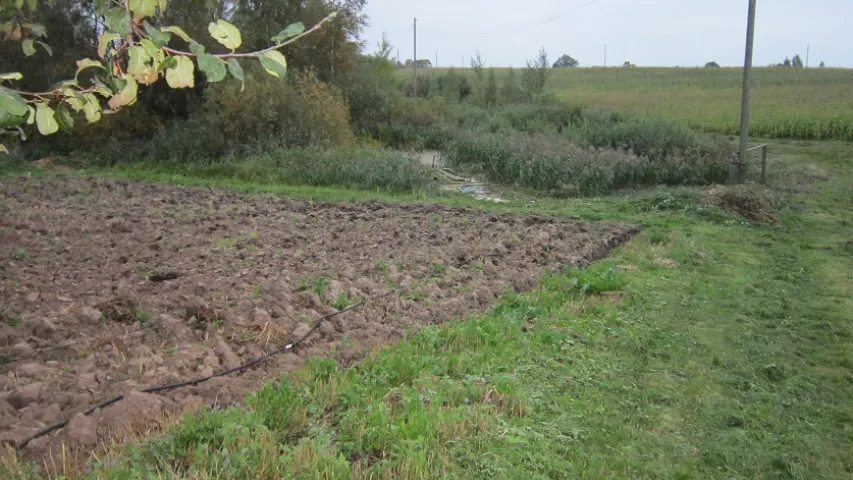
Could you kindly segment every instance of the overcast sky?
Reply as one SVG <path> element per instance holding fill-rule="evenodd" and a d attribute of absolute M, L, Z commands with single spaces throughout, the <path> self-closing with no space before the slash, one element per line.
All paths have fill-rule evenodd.
<path fill-rule="evenodd" d="M 630 61 L 640 66 L 697 66 L 713 60 L 724 66 L 742 65 L 743 61 L 748 0 L 476 0 L 368 0 L 367 12 L 370 25 L 365 32 L 368 53 L 374 51 L 383 31 L 387 31 L 391 41 L 403 60 L 412 56 L 412 20 L 418 17 L 418 57 L 434 61 L 437 50 L 439 66 L 461 66 L 463 54 L 466 66 L 478 48 L 490 66 L 521 66 L 543 46 L 553 60 L 565 53 L 572 55 L 584 66 L 603 65 L 606 43 L 608 66 Z M 781 62 L 785 57 L 800 54 L 805 62 L 807 45 L 811 45 L 811 67 L 825 61 L 830 66 L 853 67 L 853 0 L 758 0 L 754 62 L 757 66 Z"/>

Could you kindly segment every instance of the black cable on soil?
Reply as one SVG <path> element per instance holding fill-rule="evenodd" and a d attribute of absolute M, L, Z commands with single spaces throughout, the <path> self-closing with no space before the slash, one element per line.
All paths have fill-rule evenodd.
<path fill-rule="evenodd" d="M 388 291 L 360 301 L 343 309 L 322 316 L 315 322 L 309 331 L 289 344 L 283 345 L 268 353 L 236 367 L 220 371 L 208 376 L 164 385 L 149 387 L 139 391 L 143 393 L 157 393 L 187 386 L 194 386 L 209 380 L 245 370 L 259 364 L 272 357 L 290 350 L 294 349 L 319 328 L 322 322 L 360 307 L 365 304 L 392 295 L 405 287 L 398 287 Z M 15 445 L 15 450 L 21 450 L 34 440 L 64 427 L 71 421 L 68 419 L 46 427 Z M 89 415 L 99 410 L 115 403 L 123 399 L 125 395 L 118 395 L 96 405 L 83 412 L 84 415 Z"/>

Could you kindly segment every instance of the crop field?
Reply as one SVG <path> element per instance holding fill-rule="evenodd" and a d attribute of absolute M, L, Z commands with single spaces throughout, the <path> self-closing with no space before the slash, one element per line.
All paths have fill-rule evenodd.
<path fill-rule="evenodd" d="M 563 101 L 595 108 L 611 109 L 676 121 L 698 130 L 733 135 L 739 131 L 742 70 L 735 68 L 597 68 L 553 69 L 545 88 Z M 753 69 L 751 128 L 755 136 L 781 138 L 853 140 L 853 69 L 802 69 L 775 67 L 763 67 Z M 499 84 L 506 74 L 507 69 L 496 69 Z M 429 75 L 443 75 L 447 69 L 429 70 Z M 470 69 L 457 70 L 470 74 Z"/>

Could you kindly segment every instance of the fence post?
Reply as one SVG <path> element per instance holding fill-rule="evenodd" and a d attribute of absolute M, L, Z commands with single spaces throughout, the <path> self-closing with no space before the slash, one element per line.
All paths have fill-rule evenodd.
<path fill-rule="evenodd" d="M 730 166 L 729 185 L 735 185 L 739 182 L 737 173 L 739 170 L 740 156 L 738 152 L 733 152 Z"/>
<path fill-rule="evenodd" d="M 764 145 L 762 149 L 761 165 L 760 166 L 761 169 L 760 174 L 760 182 L 762 185 L 765 184 L 766 174 L 767 150 L 769 146 Z"/>

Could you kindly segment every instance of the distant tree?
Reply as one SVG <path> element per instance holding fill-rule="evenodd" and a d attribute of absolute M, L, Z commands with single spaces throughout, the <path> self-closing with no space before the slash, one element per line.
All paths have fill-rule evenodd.
<path fill-rule="evenodd" d="M 803 68 L 804 64 L 803 61 L 799 55 L 795 55 L 791 61 L 791 66 L 795 67 L 796 68 Z"/>
<path fill-rule="evenodd" d="M 391 55 L 393 48 L 388 37 L 387 31 L 383 31 L 381 39 L 377 44 L 377 51 L 375 55 L 377 58 L 381 58 L 386 60 L 390 60 Z"/>
<path fill-rule="evenodd" d="M 636 64 L 634 64 L 629 61 L 625 61 L 622 66 L 626 68 L 635 67 L 636 67 Z"/>
<path fill-rule="evenodd" d="M 470 64 L 478 80 L 483 81 L 484 79 L 484 72 L 485 62 L 479 50 L 477 50 L 476 55 L 471 59 Z"/>
<path fill-rule="evenodd" d="M 508 104 L 514 103 L 522 101 L 523 93 L 518 83 L 514 69 L 510 68 L 502 86 L 501 85 L 499 95 L 501 103 Z"/>
<path fill-rule="evenodd" d="M 788 57 L 786 57 L 782 64 L 782 66 L 790 67 L 792 64 L 791 59 Z"/>
<path fill-rule="evenodd" d="M 713 61 L 712 61 L 705 64 L 705 68 L 720 68 L 720 66 L 717 62 Z"/>
<path fill-rule="evenodd" d="M 570 68 L 579 67 L 579 62 L 575 59 L 568 55 L 562 55 L 552 66 L 552 68 Z"/>
<path fill-rule="evenodd" d="M 498 87 L 494 70 L 495 69 L 489 68 L 487 77 L 481 93 L 481 101 L 484 106 L 495 106 L 498 102 Z"/>
<path fill-rule="evenodd" d="M 825 62 L 821 61 L 819 65 L 819 68 L 825 68 L 826 66 Z"/>
<path fill-rule="evenodd" d="M 527 61 L 527 67 L 523 70 L 522 83 L 524 89 L 528 95 L 534 96 L 542 93 L 549 73 L 550 64 L 547 53 L 544 48 L 541 48 L 537 57 Z"/>

